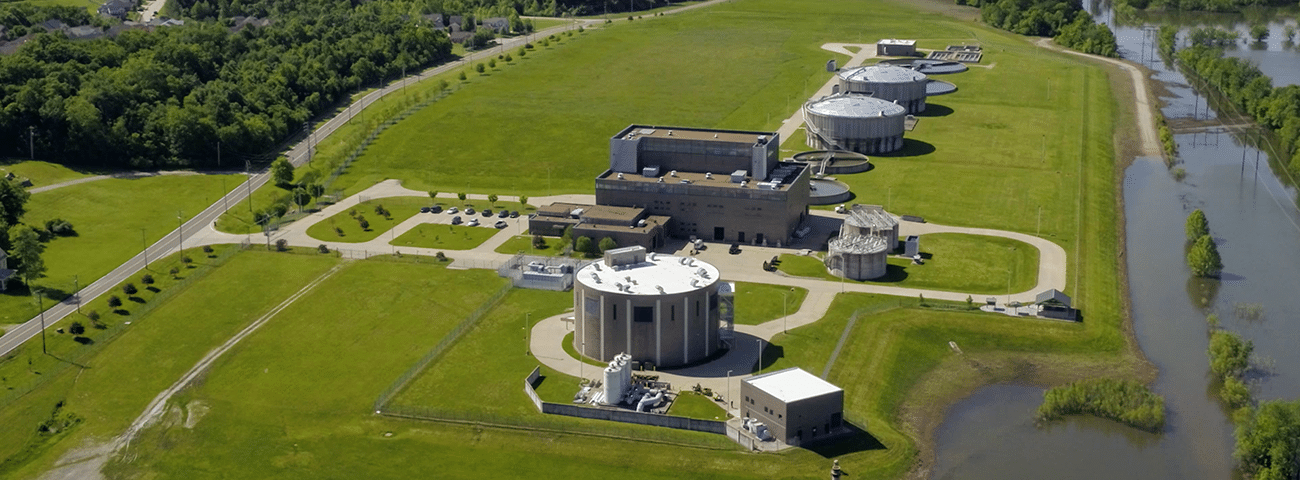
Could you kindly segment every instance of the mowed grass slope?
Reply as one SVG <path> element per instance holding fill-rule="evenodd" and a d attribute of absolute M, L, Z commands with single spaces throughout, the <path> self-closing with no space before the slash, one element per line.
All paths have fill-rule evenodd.
<path fill-rule="evenodd" d="M 203 382 L 176 404 L 200 405 L 209 410 L 193 429 L 167 425 L 150 431 L 132 446 L 134 459 L 111 468 L 115 475 L 160 478 L 258 478 L 294 476 L 301 478 L 374 478 L 385 470 L 372 461 L 388 457 L 388 464 L 401 465 L 381 443 L 356 451 L 357 442 L 381 439 L 371 407 L 377 395 L 423 355 L 468 314 L 506 282 L 489 270 L 450 271 L 440 266 L 379 260 L 351 263 L 278 316 L 214 366 Z M 395 466 L 396 471 L 406 471 L 406 466 Z"/>
<path fill-rule="evenodd" d="M 773 130 L 830 76 L 823 68 L 828 58 L 846 59 L 819 48 L 824 42 L 895 36 L 973 40 L 967 27 L 935 14 L 914 12 L 895 5 L 861 1 L 819 2 L 776 0 L 747 0 L 700 9 L 685 15 L 658 17 L 614 24 L 565 38 L 563 45 L 533 50 L 513 65 L 485 76 L 471 75 L 466 86 L 385 131 L 335 184 L 352 193 L 386 178 L 400 178 L 409 189 L 540 194 L 593 191 L 593 178 L 608 167 L 608 138 L 631 123 Z"/>
<path fill-rule="evenodd" d="M 65 187 L 32 195 L 22 222 L 43 229 L 45 221 L 60 217 L 72 223 L 78 235 L 70 237 L 57 237 L 48 243 L 43 258 L 47 268 L 46 277 L 35 282 L 39 286 L 50 291 L 49 295 L 59 298 L 74 291 L 77 281 L 82 286 L 88 285 L 143 250 L 143 243 L 152 244 L 179 226 L 177 214 L 188 220 L 227 193 L 222 190 L 224 176 L 226 189 L 233 188 L 242 177 L 235 175 L 186 175 L 149 177 L 134 179 L 107 179 Z M 23 288 L 12 289 L 0 296 L 0 324 L 25 322 L 39 312 L 36 299 Z M 45 308 L 51 307 L 51 302 L 46 301 Z"/>
<path fill-rule="evenodd" d="M 40 161 L 17 161 L 19 162 L 6 163 L 0 162 L 0 178 L 10 173 L 16 176 L 16 180 L 25 178 L 30 180 L 33 184 L 31 188 L 38 188 L 93 175 L 93 174 L 75 170 L 69 167 L 55 163 Z"/>
<path fill-rule="evenodd" d="M 48 417 L 57 402 L 66 401 L 65 409 L 84 418 L 84 422 L 51 448 L 37 452 L 33 461 L 15 472 L 3 473 L 14 478 L 36 477 L 70 449 L 85 447 L 88 442 L 101 442 L 116 436 L 143 411 L 148 402 L 178 379 L 204 355 L 338 262 L 333 256 L 292 255 L 250 251 L 240 254 L 155 309 L 145 318 L 132 317 L 129 330 L 107 345 L 96 356 L 79 361 L 86 367 L 65 369 L 47 384 L 0 409 L 0 423 L 7 426 L 0 438 L 0 458 L 11 458 L 35 438 L 37 425 Z M 39 340 L 24 345 L 25 352 L 40 356 Z M 6 360 L 6 365 L 26 366 L 26 354 Z M 66 336 L 50 340 L 68 342 Z"/>

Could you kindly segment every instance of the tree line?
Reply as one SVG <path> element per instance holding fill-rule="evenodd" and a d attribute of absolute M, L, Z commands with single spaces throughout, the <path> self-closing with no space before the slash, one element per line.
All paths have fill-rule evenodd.
<path fill-rule="evenodd" d="M 1259 7 L 1267 7 L 1290 6 L 1295 5 L 1295 0 L 1116 0 L 1115 6 L 1125 5 L 1141 10 L 1174 11 L 1238 12 L 1246 8 Z"/>
<path fill-rule="evenodd" d="M 65 163 L 104 167 L 218 166 L 218 152 L 225 152 L 225 166 L 244 165 L 239 159 L 262 155 L 288 136 L 302 132 L 304 121 L 327 110 L 357 88 L 449 59 L 451 44 L 446 34 L 435 30 L 423 18 L 410 16 L 414 3 L 399 0 L 358 4 L 312 0 L 296 3 L 301 9 L 276 11 L 272 25 L 235 31 L 229 18 L 146 31 L 128 30 L 115 37 L 73 42 L 58 32 L 38 34 L 14 54 L 0 58 L 0 139 L 0 155 L 26 156 L 30 134 L 41 157 Z"/>
<path fill-rule="evenodd" d="M 1060 45 L 1083 52 L 1111 57 L 1117 56 L 1117 43 L 1113 33 L 1108 26 L 1094 22 L 1077 0 L 955 0 L 958 5 L 969 5 L 979 7 L 982 21 L 992 26 L 1023 35 L 1051 37 Z"/>
<path fill-rule="evenodd" d="M 1261 125 L 1276 133 L 1281 142 L 1283 159 L 1279 159 L 1285 164 L 1289 158 L 1289 168 L 1295 172 L 1300 172 L 1300 86 L 1294 85 L 1273 88 L 1272 82 L 1258 67 L 1249 61 L 1223 55 L 1223 40 L 1230 36 L 1233 42 L 1237 38 L 1235 33 L 1218 31 L 1218 29 L 1199 29 L 1188 34 L 1192 45 L 1176 52 L 1176 56 L 1180 63 L 1194 75 L 1216 89 Z"/>

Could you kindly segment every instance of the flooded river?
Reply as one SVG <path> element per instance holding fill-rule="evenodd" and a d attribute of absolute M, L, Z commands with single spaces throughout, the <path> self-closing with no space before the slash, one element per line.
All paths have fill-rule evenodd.
<path fill-rule="evenodd" d="M 1154 388 L 1167 399 L 1167 427 L 1162 435 L 1147 434 L 1100 418 L 1077 418 L 1038 428 L 1031 419 L 1044 391 L 1039 388 L 1003 385 L 988 386 L 954 406 L 937 434 L 937 455 L 933 479 L 1051 478 L 1056 479 L 1225 479 L 1234 477 L 1232 425 L 1209 380 L 1205 315 L 1217 312 L 1224 327 L 1254 342 L 1256 355 L 1267 368 L 1250 376 L 1256 399 L 1300 398 L 1300 288 L 1300 221 L 1296 192 L 1285 171 L 1270 164 L 1269 152 L 1257 150 L 1255 136 L 1226 133 L 1176 134 L 1185 179 L 1176 182 L 1160 159 L 1137 159 L 1125 172 L 1123 190 L 1127 235 L 1127 253 L 1134 326 L 1142 351 L 1161 369 Z M 1174 69 L 1151 57 L 1152 28 L 1113 25 L 1124 57 L 1152 68 L 1167 118 L 1218 118 L 1219 113 Z M 1221 281 L 1190 280 L 1183 253 L 1185 217 L 1195 208 L 1204 209 L 1225 265 Z M 1284 28 L 1296 20 L 1271 20 L 1269 41 L 1231 50 L 1228 54 L 1254 61 L 1279 85 L 1300 83 L 1300 52 L 1284 40 Z M 1246 32 L 1249 25 L 1241 17 L 1213 16 L 1203 22 Z M 1111 20 L 1109 10 L 1091 6 L 1098 19 Z M 1259 308 L 1263 313 L 1259 319 L 1235 312 Z M 1182 17 L 1176 21 L 1184 26 L 1198 22 Z"/>

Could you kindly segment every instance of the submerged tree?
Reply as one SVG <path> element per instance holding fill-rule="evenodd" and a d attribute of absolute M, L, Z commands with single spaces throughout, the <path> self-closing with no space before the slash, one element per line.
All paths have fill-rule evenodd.
<path fill-rule="evenodd" d="M 1185 228 L 1188 240 L 1192 241 L 1209 234 L 1208 222 L 1202 210 L 1196 209 L 1187 218 Z"/>
<path fill-rule="evenodd" d="M 1212 238 L 1208 235 L 1203 235 L 1195 240 L 1187 254 L 1187 262 L 1193 274 L 1202 277 L 1209 277 L 1217 275 L 1223 267 L 1217 248 Z"/>

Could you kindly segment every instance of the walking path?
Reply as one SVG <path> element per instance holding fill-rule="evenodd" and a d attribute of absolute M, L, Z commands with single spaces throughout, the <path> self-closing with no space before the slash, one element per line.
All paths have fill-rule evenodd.
<path fill-rule="evenodd" d="M 1056 51 L 1109 63 L 1123 69 L 1129 73 L 1134 92 L 1137 107 L 1136 112 L 1141 143 L 1139 156 L 1163 158 L 1163 149 L 1157 137 L 1154 116 L 1154 106 L 1150 100 L 1147 84 L 1147 77 L 1140 68 L 1127 61 L 1069 50 L 1054 43 L 1051 38 L 1042 38 L 1035 43 L 1038 45 Z"/>

